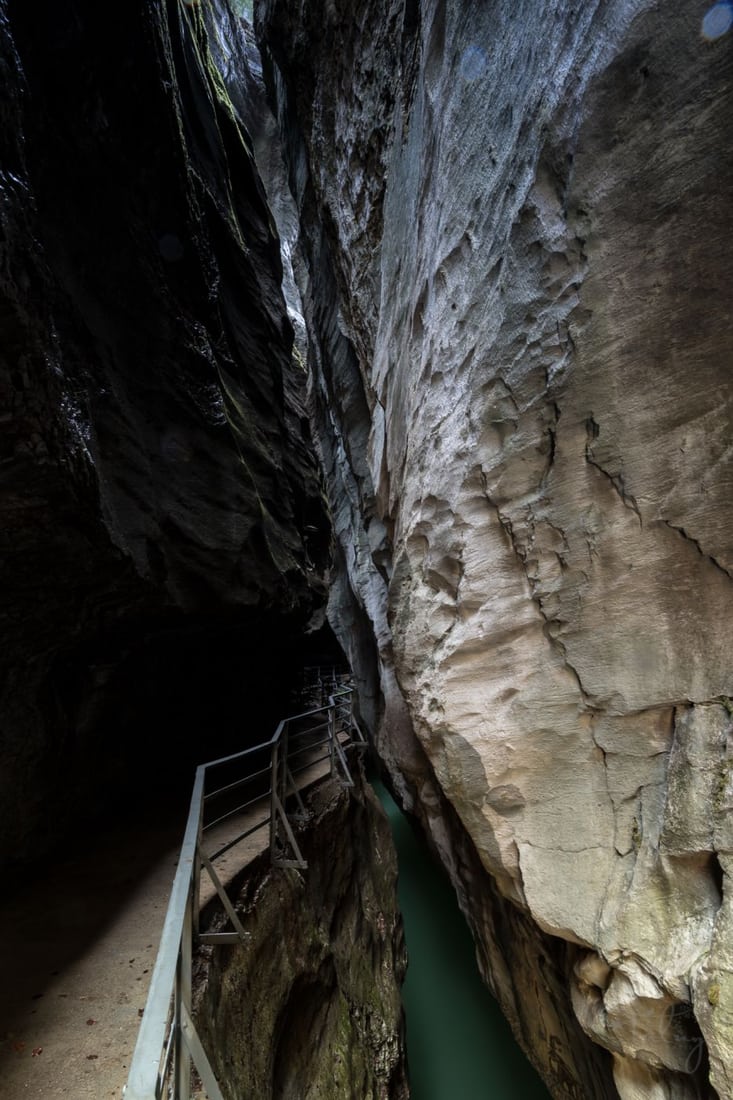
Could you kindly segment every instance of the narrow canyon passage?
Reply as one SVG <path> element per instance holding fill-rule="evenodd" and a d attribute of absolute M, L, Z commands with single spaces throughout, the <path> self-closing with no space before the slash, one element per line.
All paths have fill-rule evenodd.
<path fill-rule="evenodd" d="M 188 791 L 195 764 L 262 744 L 289 709 L 301 665 L 344 657 L 354 677 L 354 714 L 387 779 L 451 880 L 426 879 L 408 826 L 393 818 L 398 841 L 414 845 L 400 881 L 412 962 L 405 991 L 414 1100 L 544 1095 L 482 989 L 462 986 L 480 968 L 553 1100 L 733 1100 L 733 312 L 730 307 L 733 225 L 733 0 L 584 0 L 148 0 L 107 6 L 95 0 L 0 0 L 0 854 L 6 953 L 36 952 L 41 974 L 0 972 L 14 991 L 0 1014 L 0 1056 L 17 1076 L 0 1078 L 0 1096 L 64 1088 L 38 1080 L 81 1052 L 90 1100 L 109 1057 L 115 1090 L 131 1046 L 113 1029 L 120 1014 L 137 1026 L 139 998 L 87 965 L 73 988 L 68 964 L 105 945 L 140 989 L 154 950 L 146 925 L 141 947 L 120 948 L 128 885 L 123 858 L 87 913 L 68 870 L 47 911 L 13 887 L 115 817 Z M 262 1012 L 242 1011 L 237 1078 L 258 1071 L 257 1086 L 236 1091 L 229 1049 L 218 1050 L 225 1100 L 408 1100 L 399 992 L 405 962 L 388 825 L 366 792 L 314 810 L 318 837 L 303 864 L 260 867 L 273 899 L 260 912 L 246 890 L 238 902 L 261 942 Z M 242 1004 L 241 958 L 218 956 L 211 988 Z M 445 931 L 451 897 L 458 896 L 478 954 L 463 930 Z M 49 1011 L 83 1037 L 47 1039 Z M 215 1002 L 201 1027 L 213 1044 L 221 1010 Z M 477 1016 L 452 1002 L 457 977 Z M 147 859 L 157 849 L 153 826 L 138 842 Z M 73 945 L 50 941 L 65 922 L 73 924 Z M 439 1038 L 416 1030 L 429 1009 Z M 111 1002 L 103 1030 L 93 997 Z"/>
<path fill-rule="evenodd" d="M 450 884 L 381 781 L 371 777 L 371 783 L 389 817 L 399 864 L 398 898 L 403 917 L 408 954 L 408 967 L 403 989 L 407 1031 L 407 1051 L 412 1100 L 447 1100 L 453 1096 L 466 1100 L 548 1100 L 549 1093 L 518 1046 L 501 1011 L 478 975 L 473 941 Z"/>

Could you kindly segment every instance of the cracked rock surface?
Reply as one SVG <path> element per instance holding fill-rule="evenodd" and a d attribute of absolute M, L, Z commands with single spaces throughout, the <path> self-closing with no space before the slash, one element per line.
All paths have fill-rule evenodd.
<path fill-rule="evenodd" d="M 449 869 L 475 934 L 481 966 L 527 1050 L 557 1097 L 688 1098 L 733 1095 L 733 975 L 731 955 L 731 654 L 733 648 L 730 244 L 733 221 L 731 39 L 705 40 L 696 6 L 619 0 L 579 5 L 423 0 L 296 5 L 268 0 L 260 6 L 259 32 L 301 222 L 301 243 L 308 266 L 300 284 L 312 343 L 312 405 L 339 544 L 340 573 L 332 590 L 330 615 L 355 666 L 364 711 L 406 807 L 419 817 Z M 535 945 L 508 968 L 513 918 Z M 528 971 L 541 955 L 561 978 L 532 985 Z"/>

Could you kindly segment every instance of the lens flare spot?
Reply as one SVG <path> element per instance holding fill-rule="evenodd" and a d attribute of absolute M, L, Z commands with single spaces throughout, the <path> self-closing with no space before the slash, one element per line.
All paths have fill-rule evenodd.
<path fill-rule="evenodd" d="M 709 40 L 715 40 L 728 32 L 733 24 L 733 4 L 727 0 L 723 0 L 709 9 L 702 20 L 702 36 Z"/>
<path fill-rule="evenodd" d="M 483 49 L 476 45 L 470 45 L 462 54 L 459 67 L 459 71 L 462 78 L 468 82 L 472 82 L 478 79 L 485 73 L 488 63 L 487 57 Z"/>

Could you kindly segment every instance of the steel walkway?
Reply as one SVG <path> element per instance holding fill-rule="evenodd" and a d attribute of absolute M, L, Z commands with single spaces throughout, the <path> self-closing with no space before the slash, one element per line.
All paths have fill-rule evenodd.
<path fill-rule="evenodd" d="M 124 1095 L 125 1100 L 190 1100 L 192 1064 L 196 1070 L 210 1100 L 224 1100 L 191 1018 L 192 952 L 197 944 L 237 944 L 246 935 L 224 883 L 226 861 L 257 832 L 268 828 L 270 857 L 274 867 L 308 868 L 297 841 L 296 826 L 308 818 L 300 790 L 327 765 L 328 773 L 346 786 L 354 786 L 347 755 L 351 748 L 367 745 L 353 714 L 353 687 L 339 684 L 334 675 L 326 703 L 281 721 L 270 740 L 238 753 L 205 763 L 197 769 L 184 838 L 147 999 Z M 200 916 L 204 905 L 216 894 L 228 918 L 229 929 L 210 933 L 200 929 Z M 317 677 L 312 688 L 322 690 L 322 678 Z M 234 860 L 235 869 L 247 862 Z"/>

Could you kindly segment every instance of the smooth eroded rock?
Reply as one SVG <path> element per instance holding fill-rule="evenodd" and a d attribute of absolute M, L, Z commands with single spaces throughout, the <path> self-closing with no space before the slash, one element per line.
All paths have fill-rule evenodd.
<path fill-rule="evenodd" d="M 424 1 L 295 6 L 269 0 L 261 6 L 260 35 L 300 215 L 308 278 L 301 286 L 312 343 L 312 403 L 341 554 L 329 613 L 357 668 L 371 725 L 405 805 L 422 819 L 447 864 L 483 954 L 497 971 L 507 948 L 482 913 L 481 893 L 494 890 L 544 934 L 572 947 L 552 1036 L 522 1031 L 512 1014 L 511 985 L 524 981 L 522 963 L 498 993 L 522 1040 L 558 1097 L 573 1095 L 556 1066 L 587 1096 L 694 1096 L 710 1081 L 722 1096 L 730 1091 L 728 956 L 723 944 L 730 887 L 727 874 L 733 586 L 731 582 L 731 382 L 730 239 L 733 220 L 730 35 L 712 41 L 701 34 L 702 11 L 624 0 L 578 6 Z M 576 1053 L 579 1028 L 614 1055 L 615 1085 L 602 1057 L 593 1070 Z M 450 855 L 456 830 L 469 836 L 484 870 L 476 879 Z M 577 957 L 593 957 L 613 972 L 603 989 L 572 974 Z M 692 1029 L 659 1029 L 668 1010 Z"/>

